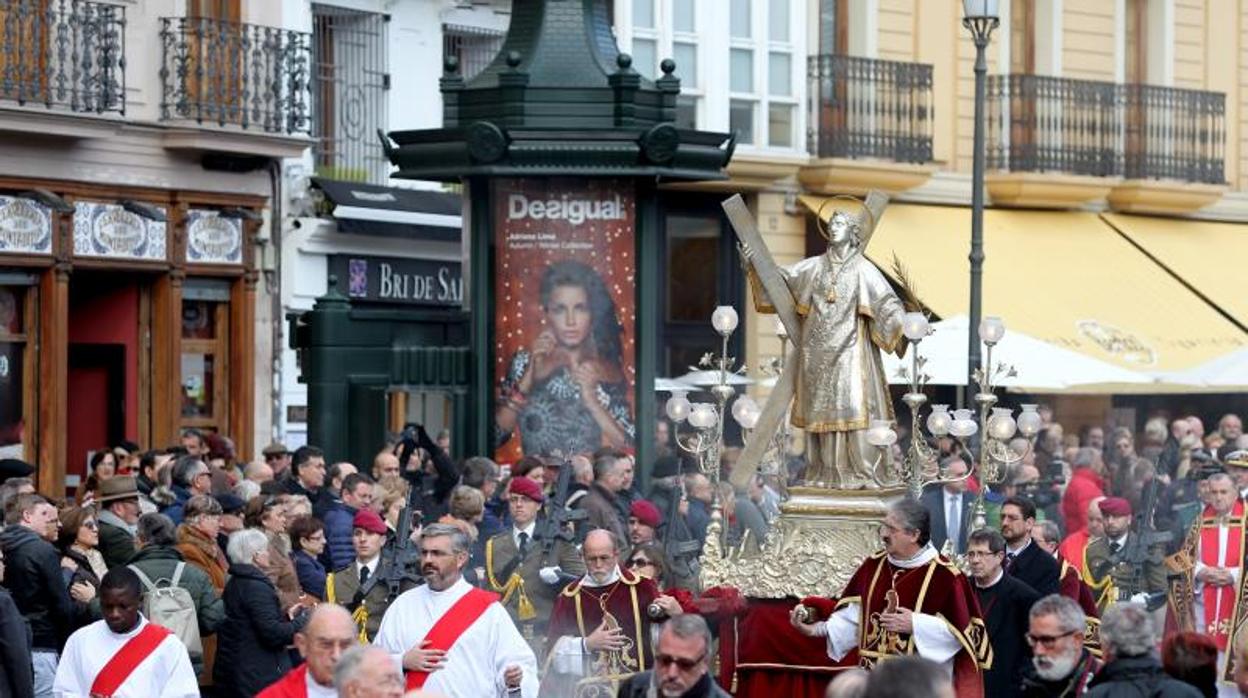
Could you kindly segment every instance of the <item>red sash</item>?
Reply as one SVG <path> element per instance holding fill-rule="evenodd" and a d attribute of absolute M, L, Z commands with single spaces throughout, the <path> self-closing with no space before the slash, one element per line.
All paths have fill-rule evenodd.
<path fill-rule="evenodd" d="M 433 626 L 424 638 L 430 644 L 424 649 L 436 649 L 448 651 L 458 639 L 485 611 L 488 607 L 500 598 L 496 594 L 472 587 L 465 595 L 454 604 Z M 406 691 L 422 688 L 430 674 L 423 671 L 408 671 L 406 675 Z"/>
<path fill-rule="evenodd" d="M 1198 620 L 1203 624 L 1197 628 L 1214 638 L 1219 650 L 1224 651 L 1228 648 L 1229 636 L 1235 604 L 1235 585 L 1217 587 L 1205 585 L 1201 591 L 1205 617 Z M 1209 567 L 1220 567 L 1219 560 L 1219 526 L 1211 507 L 1206 507 L 1202 513 L 1200 534 L 1201 562 Z M 1237 567 L 1242 559 L 1243 551 L 1241 546 L 1243 533 L 1244 503 L 1238 500 L 1229 516 L 1227 546 L 1224 557 L 1226 567 Z"/>
<path fill-rule="evenodd" d="M 93 682 L 90 693 L 93 698 L 109 698 L 129 677 L 139 664 L 152 654 L 155 650 L 171 632 L 163 627 L 149 622 L 146 626 L 124 644 L 104 666 Z"/>

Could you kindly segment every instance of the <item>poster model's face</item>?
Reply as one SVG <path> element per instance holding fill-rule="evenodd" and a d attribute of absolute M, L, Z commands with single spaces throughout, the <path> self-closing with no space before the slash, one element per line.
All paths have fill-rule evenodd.
<path fill-rule="evenodd" d="M 546 307 L 546 320 L 549 326 L 553 328 L 559 344 L 566 349 L 575 349 L 580 347 L 588 337 L 592 318 L 589 306 L 588 294 L 584 288 L 569 285 L 556 287 L 551 293 L 550 300 Z"/>

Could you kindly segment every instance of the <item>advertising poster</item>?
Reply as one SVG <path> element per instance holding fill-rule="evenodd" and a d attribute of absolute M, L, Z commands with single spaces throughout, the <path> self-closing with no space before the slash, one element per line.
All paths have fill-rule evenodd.
<path fill-rule="evenodd" d="M 635 203 L 632 181 L 620 179 L 549 178 L 536 180 L 503 179 L 496 181 L 493 197 L 495 228 L 495 459 L 501 464 L 512 464 L 524 455 L 568 457 L 610 446 L 632 451 L 634 442 L 635 332 Z"/>

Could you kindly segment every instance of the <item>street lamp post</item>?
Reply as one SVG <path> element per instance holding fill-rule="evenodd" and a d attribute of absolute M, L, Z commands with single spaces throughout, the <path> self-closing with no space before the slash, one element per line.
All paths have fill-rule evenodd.
<path fill-rule="evenodd" d="M 999 24 L 999 0 L 963 0 L 964 11 L 963 26 L 970 30 L 976 49 L 973 148 L 971 250 L 969 257 L 970 267 L 970 304 L 968 362 L 968 385 L 974 385 L 973 373 L 980 365 L 980 340 L 978 333 L 982 310 L 982 273 L 985 256 L 983 249 L 983 196 L 985 160 L 984 111 L 986 96 L 986 61 L 985 54 L 992 32 Z"/>

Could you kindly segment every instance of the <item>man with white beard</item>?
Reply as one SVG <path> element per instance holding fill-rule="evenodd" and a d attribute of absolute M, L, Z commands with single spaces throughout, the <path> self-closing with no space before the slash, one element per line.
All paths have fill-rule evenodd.
<path fill-rule="evenodd" d="M 1025 639 L 1032 650 L 1033 656 L 1030 663 L 1024 667 L 1021 695 L 1025 698 L 1077 698 L 1085 693 L 1092 678 L 1103 664 L 1084 647 L 1086 622 L 1085 616 L 1078 603 L 1060 594 L 1053 594 L 1042 598 L 1032 606 L 1029 616 L 1029 629 Z"/>

